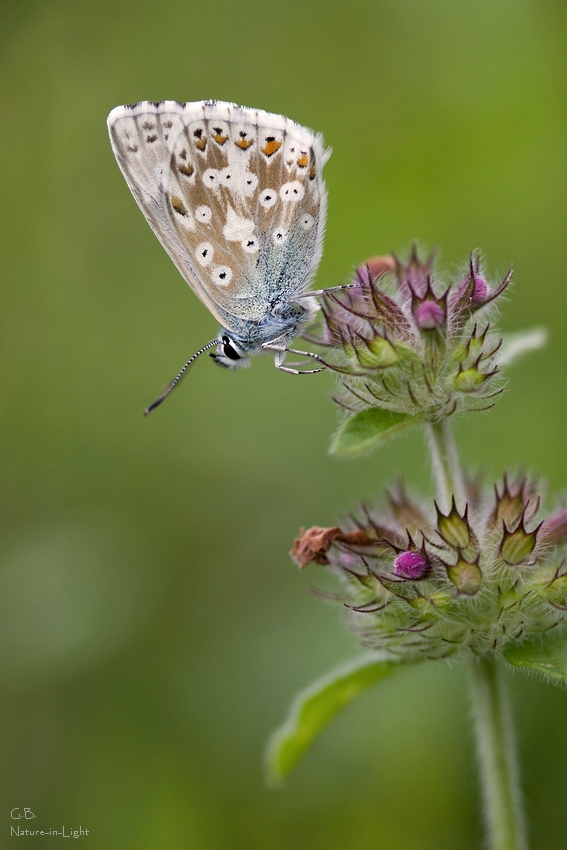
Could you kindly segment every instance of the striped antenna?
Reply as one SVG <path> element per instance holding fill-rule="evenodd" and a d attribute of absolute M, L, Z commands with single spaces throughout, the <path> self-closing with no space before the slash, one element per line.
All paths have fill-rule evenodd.
<path fill-rule="evenodd" d="M 176 387 L 187 370 L 200 355 L 209 349 L 220 344 L 220 340 L 216 339 L 209 342 L 195 353 L 185 364 L 176 376 L 170 383 L 166 389 L 159 398 L 155 401 L 144 411 L 144 415 L 146 416 L 166 399 Z"/>

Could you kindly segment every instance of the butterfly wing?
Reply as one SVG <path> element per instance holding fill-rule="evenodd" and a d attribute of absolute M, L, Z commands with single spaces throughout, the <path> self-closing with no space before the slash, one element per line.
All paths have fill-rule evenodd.
<path fill-rule="evenodd" d="M 115 108 L 107 118 L 112 146 L 125 178 L 144 215 L 186 281 L 212 313 L 228 330 L 240 328 L 243 322 L 261 322 L 273 302 L 305 290 L 320 260 L 326 210 L 326 193 L 321 171 L 328 155 L 319 136 L 281 116 L 218 102 L 179 103 L 166 101 L 161 103 L 144 102 Z"/>

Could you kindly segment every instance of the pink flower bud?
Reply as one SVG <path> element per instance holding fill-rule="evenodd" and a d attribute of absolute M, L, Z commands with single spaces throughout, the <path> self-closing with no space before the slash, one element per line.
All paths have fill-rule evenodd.
<path fill-rule="evenodd" d="M 427 300 L 420 304 L 415 313 L 415 320 L 418 327 L 423 330 L 433 330 L 442 326 L 445 318 L 443 309 L 434 301 Z"/>
<path fill-rule="evenodd" d="M 490 294 L 490 288 L 483 278 L 475 275 L 474 282 L 474 291 L 472 297 L 472 305 L 477 306 L 483 303 L 487 299 Z"/>
<path fill-rule="evenodd" d="M 401 553 L 396 557 L 394 573 L 397 577 L 405 579 L 416 580 L 423 578 L 429 570 L 429 564 L 427 558 L 423 555 L 414 551 L 406 551 Z"/>

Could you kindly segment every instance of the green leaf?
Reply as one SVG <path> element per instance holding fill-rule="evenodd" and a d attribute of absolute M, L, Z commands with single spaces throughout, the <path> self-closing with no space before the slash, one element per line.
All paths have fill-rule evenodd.
<path fill-rule="evenodd" d="M 511 665 L 528 670 L 538 672 L 556 684 L 567 684 L 567 630 L 560 630 L 535 639 L 528 640 L 518 645 L 510 646 L 504 650 L 504 656 Z"/>
<path fill-rule="evenodd" d="M 300 760 L 315 738 L 340 709 L 352 701 L 363 691 L 371 685 L 385 678 L 402 666 L 400 662 L 379 658 L 374 654 L 365 656 L 332 671 L 296 696 L 290 708 L 286 721 L 270 738 L 266 752 L 266 766 L 268 781 L 272 784 L 280 784 Z"/>
<path fill-rule="evenodd" d="M 510 366 L 526 354 L 531 351 L 537 350 L 543 347 L 547 341 L 547 332 L 545 328 L 541 327 L 536 327 L 505 335 L 498 356 L 498 364 L 502 366 Z"/>
<path fill-rule="evenodd" d="M 332 454 L 343 456 L 348 456 L 375 448 L 385 442 L 389 437 L 421 420 L 421 416 L 391 411 L 380 407 L 373 407 L 368 409 L 357 412 L 343 422 L 334 438 L 330 449 Z"/>

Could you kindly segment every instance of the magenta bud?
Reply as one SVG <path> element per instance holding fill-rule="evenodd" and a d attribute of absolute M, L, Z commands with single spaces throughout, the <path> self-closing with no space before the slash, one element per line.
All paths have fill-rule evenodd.
<path fill-rule="evenodd" d="M 559 545 L 567 542 L 567 509 L 563 508 L 543 523 L 542 530 L 542 534 L 548 541 L 554 545 Z"/>
<path fill-rule="evenodd" d="M 475 307 L 481 304 L 487 299 L 490 294 L 490 288 L 486 282 L 482 277 L 475 276 L 474 283 L 474 291 L 472 297 L 472 302 Z"/>
<path fill-rule="evenodd" d="M 418 327 L 424 330 L 433 330 L 442 326 L 445 318 L 443 309 L 436 302 L 427 300 L 420 304 L 415 313 L 415 320 Z"/>
<path fill-rule="evenodd" d="M 427 558 L 423 555 L 414 551 L 408 551 L 400 553 L 396 558 L 394 573 L 397 577 L 405 579 L 415 580 L 423 578 L 429 570 L 429 564 Z"/>

